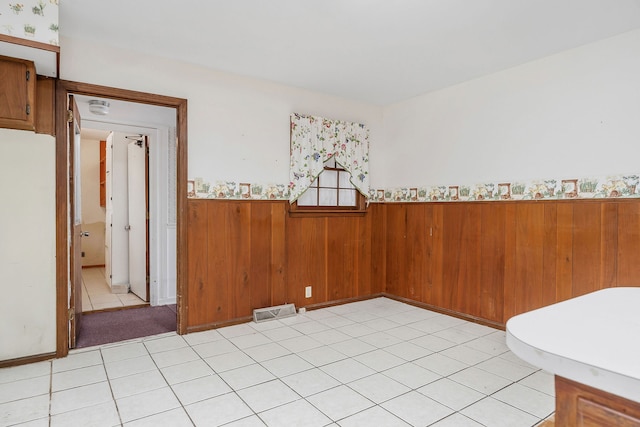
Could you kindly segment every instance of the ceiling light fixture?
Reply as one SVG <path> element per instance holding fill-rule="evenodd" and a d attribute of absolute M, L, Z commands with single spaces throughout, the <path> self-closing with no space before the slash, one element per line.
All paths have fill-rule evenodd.
<path fill-rule="evenodd" d="M 109 113 L 109 109 L 110 105 L 109 102 L 101 100 L 95 100 L 95 99 L 89 101 L 89 111 L 94 114 L 99 115 L 106 115 Z"/>

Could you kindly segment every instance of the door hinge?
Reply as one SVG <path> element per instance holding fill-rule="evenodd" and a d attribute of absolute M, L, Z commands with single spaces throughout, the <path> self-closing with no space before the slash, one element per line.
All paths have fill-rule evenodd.
<path fill-rule="evenodd" d="M 26 114 L 29 115 L 30 115 L 31 109 L 30 104 L 27 104 L 26 107 Z"/>
<path fill-rule="evenodd" d="M 73 114 L 72 110 L 67 110 L 67 122 L 69 123 L 73 122 Z"/>
<path fill-rule="evenodd" d="M 27 70 L 26 73 L 26 81 L 29 81 L 30 79 L 30 70 Z"/>
<path fill-rule="evenodd" d="M 71 321 L 75 318 L 75 310 L 73 308 L 69 308 L 68 311 L 68 320 Z"/>

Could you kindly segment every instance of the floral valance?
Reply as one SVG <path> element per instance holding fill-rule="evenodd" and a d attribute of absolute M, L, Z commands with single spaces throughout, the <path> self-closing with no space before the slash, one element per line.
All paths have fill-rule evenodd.
<path fill-rule="evenodd" d="M 304 193 L 323 170 L 325 161 L 332 157 L 343 168 L 351 174 L 350 181 L 365 197 L 369 198 L 369 131 L 367 127 L 361 124 L 293 113 L 291 117 L 290 176 L 290 203 L 294 202 Z"/>

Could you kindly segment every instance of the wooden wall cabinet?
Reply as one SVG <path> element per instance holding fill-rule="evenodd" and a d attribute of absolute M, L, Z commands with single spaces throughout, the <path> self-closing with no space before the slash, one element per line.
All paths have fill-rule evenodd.
<path fill-rule="evenodd" d="M 0 127 L 24 130 L 36 130 L 35 112 L 36 100 L 36 82 L 37 78 L 34 63 L 31 61 L 0 56 Z"/>

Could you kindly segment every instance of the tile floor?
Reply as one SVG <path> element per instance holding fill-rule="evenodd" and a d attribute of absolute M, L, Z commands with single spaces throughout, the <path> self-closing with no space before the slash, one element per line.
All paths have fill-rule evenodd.
<path fill-rule="evenodd" d="M 82 268 L 82 279 L 83 283 L 82 296 L 82 304 L 83 312 L 106 309 L 141 305 L 146 303 L 133 293 L 117 294 L 112 293 L 110 288 L 105 279 L 105 269 L 102 267 Z"/>
<path fill-rule="evenodd" d="M 554 377 L 520 360 L 507 349 L 503 332 L 384 298 L 378 298 L 309 312 L 285 319 L 243 324 L 181 336 L 172 333 L 119 343 L 73 351 L 66 358 L 9 368 L 0 369 L 0 426 L 132 426 L 310 426 L 510 426 L 534 426 L 554 412 Z"/>

